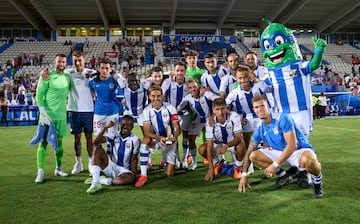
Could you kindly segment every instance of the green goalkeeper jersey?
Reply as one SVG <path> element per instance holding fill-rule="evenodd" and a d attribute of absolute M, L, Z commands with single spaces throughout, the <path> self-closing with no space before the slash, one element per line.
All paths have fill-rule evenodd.
<path fill-rule="evenodd" d="M 36 95 L 37 105 L 40 107 L 44 107 L 49 116 L 53 120 L 66 120 L 66 111 L 67 97 L 70 90 L 72 86 L 70 75 L 65 73 L 63 74 L 59 74 L 52 70 L 50 72 L 49 80 L 45 80 L 40 77 L 36 91 Z"/>
<path fill-rule="evenodd" d="M 201 78 L 202 74 L 206 71 L 197 67 L 195 68 L 188 67 L 186 70 L 186 77 L 188 77 L 195 80 L 199 85 L 200 87 L 201 83 Z"/>

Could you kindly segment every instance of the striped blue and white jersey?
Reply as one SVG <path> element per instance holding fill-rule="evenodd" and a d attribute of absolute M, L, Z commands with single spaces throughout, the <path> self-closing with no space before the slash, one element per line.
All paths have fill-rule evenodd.
<path fill-rule="evenodd" d="M 185 96 L 187 95 L 187 91 L 186 82 L 188 79 L 186 76 L 183 84 L 178 84 L 176 81 L 176 77 L 174 81 L 173 80 L 172 82 L 170 78 L 164 80 L 161 87 L 162 87 L 162 91 L 164 96 L 164 100 L 167 102 L 168 102 L 176 108 L 180 103 Z"/>
<path fill-rule="evenodd" d="M 253 85 L 248 92 L 243 90 L 242 89 L 240 85 L 230 92 L 225 101 L 226 101 L 227 106 L 239 114 L 247 115 L 245 116 L 249 118 L 251 118 L 249 117 L 256 118 L 257 117 L 253 109 L 252 102 L 252 98 L 257 94 L 266 95 L 266 93 L 271 93 L 272 91 L 272 86 L 265 84 L 265 82 L 259 81 Z M 273 103 L 273 99 L 271 104 L 271 99 L 268 99 L 270 107 Z"/>
<path fill-rule="evenodd" d="M 235 112 L 230 112 L 230 113 L 226 115 L 226 120 L 223 125 L 219 123 L 216 117 L 214 117 L 214 126 L 210 126 L 207 122 L 206 127 L 206 139 L 209 140 L 213 140 L 215 143 L 220 144 L 225 144 L 229 142 L 234 139 L 234 134 L 237 133 L 242 132 L 242 128 L 241 119 L 240 115 Z"/>
<path fill-rule="evenodd" d="M 224 67 L 220 67 L 216 72 L 215 74 L 209 74 L 207 70 L 201 77 L 201 85 L 204 87 L 209 87 L 212 92 L 218 95 L 220 88 L 221 79 L 227 75 L 227 72 L 225 68 Z"/>
<path fill-rule="evenodd" d="M 280 112 L 285 112 L 289 113 L 301 111 L 306 110 L 311 110 L 312 105 L 311 100 L 312 100 L 311 91 L 311 80 L 310 73 L 311 75 L 310 61 L 301 60 L 280 66 L 273 69 L 269 69 L 269 73 L 270 79 L 264 81 L 267 82 L 270 80 L 270 82 L 273 86 L 274 90 L 274 96 L 276 105 Z"/>
<path fill-rule="evenodd" d="M 258 65 L 253 72 L 258 79 L 263 81 L 267 79 L 268 77 L 269 79 L 269 73 L 267 68 L 263 66 Z"/>
<path fill-rule="evenodd" d="M 224 76 L 221 80 L 219 91 L 219 92 L 224 94 L 225 98 L 231 92 L 233 88 L 232 88 L 234 83 L 236 82 L 236 78 L 230 73 L 228 75 Z"/>
<path fill-rule="evenodd" d="M 132 132 L 129 137 L 123 138 L 119 135 L 117 135 L 113 138 L 106 137 L 107 141 L 107 146 L 111 148 L 111 152 L 112 152 L 110 157 L 112 161 L 118 165 L 126 168 L 130 170 L 131 170 L 131 156 L 133 155 L 137 155 L 139 152 L 140 142 L 140 138 Z"/>
<path fill-rule="evenodd" d="M 219 98 L 219 96 L 209 91 L 206 91 L 203 96 L 201 96 L 197 99 L 196 99 L 190 94 L 186 95 L 185 97 L 177 108 L 177 110 L 181 110 L 185 108 L 187 106 L 189 106 L 191 110 L 193 110 L 200 119 L 200 123 L 205 123 L 209 118 L 212 113 L 212 102 L 214 99 Z"/>
<path fill-rule="evenodd" d="M 125 103 L 126 107 L 124 113 L 129 115 L 133 117 L 134 118 L 138 118 L 143 112 L 143 111 L 147 104 L 148 100 L 147 95 L 147 91 L 144 87 L 140 86 L 137 90 L 133 91 L 128 86 L 124 89 Z"/>
<path fill-rule="evenodd" d="M 116 97 L 116 91 L 119 86 L 118 82 L 111 76 L 106 80 L 102 80 L 97 76 L 96 76 L 89 81 L 89 86 L 91 91 L 95 93 L 96 97 L 95 99 L 94 114 L 99 115 L 105 115 L 105 116 L 117 114 L 119 113 L 119 109 Z"/>
<path fill-rule="evenodd" d="M 144 109 L 143 114 L 143 123 L 151 123 L 151 127 L 155 134 L 158 135 L 165 137 L 167 136 L 166 129 L 166 128 L 169 125 L 172 129 L 174 135 L 174 131 L 172 126 L 172 121 L 174 121 L 178 120 L 177 117 L 177 112 L 174 106 L 166 102 L 164 102 L 161 108 L 158 110 L 153 107 L 153 105 L 149 105 Z"/>

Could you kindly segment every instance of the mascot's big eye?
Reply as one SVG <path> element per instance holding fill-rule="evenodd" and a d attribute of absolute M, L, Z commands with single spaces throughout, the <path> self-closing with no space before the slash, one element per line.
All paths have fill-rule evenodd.
<path fill-rule="evenodd" d="M 281 36 L 279 35 L 275 37 L 275 44 L 278 46 L 284 43 L 284 38 Z"/>
<path fill-rule="evenodd" d="M 263 43 L 265 49 L 268 50 L 270 49 L 270 45 L 268 40 L 265 40 Z"/>

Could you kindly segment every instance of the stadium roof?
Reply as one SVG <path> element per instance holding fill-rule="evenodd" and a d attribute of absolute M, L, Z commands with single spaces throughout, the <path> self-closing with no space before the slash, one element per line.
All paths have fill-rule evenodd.
<path fill-rule="evenodd" d="M 12 28 L 16 27 L 23 28 L 31 27 L 41 31 L 48 30 L 55 30 L 58 26 L 73 25 L 100 25 L 106 28 L 113 27 L 127 27 L 139 25 L 149 26 L 154 25 L 181 28 L 197 28 L 201 27 L 208 28 L 230 27 L 249 28 L 265 28 L 260 19 L 264 17 L 276 22 L 280 22 L 292 28 L 309 28 L 321 33 L 336 32 L 360 32 L 360 0 L 247 0 L 0 0 L 0 28 Z"/>

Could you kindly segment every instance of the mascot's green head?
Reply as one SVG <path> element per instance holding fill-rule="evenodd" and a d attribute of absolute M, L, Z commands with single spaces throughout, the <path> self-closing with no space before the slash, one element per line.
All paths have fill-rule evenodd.
<path fill-rule="evenodd" d="M 271 23 L 268 19 L 263 19 L 263 22 L 267 23 L 268 25 L 262 33 L 261 36 L 261 48 L 266 66 L 268 68 L 274 68 L 293 61 L 302 59 L 302 55 L 300 49 L 298 45 L 295 37 L 290 29 L 281 24 L 277 23 Z"/>

